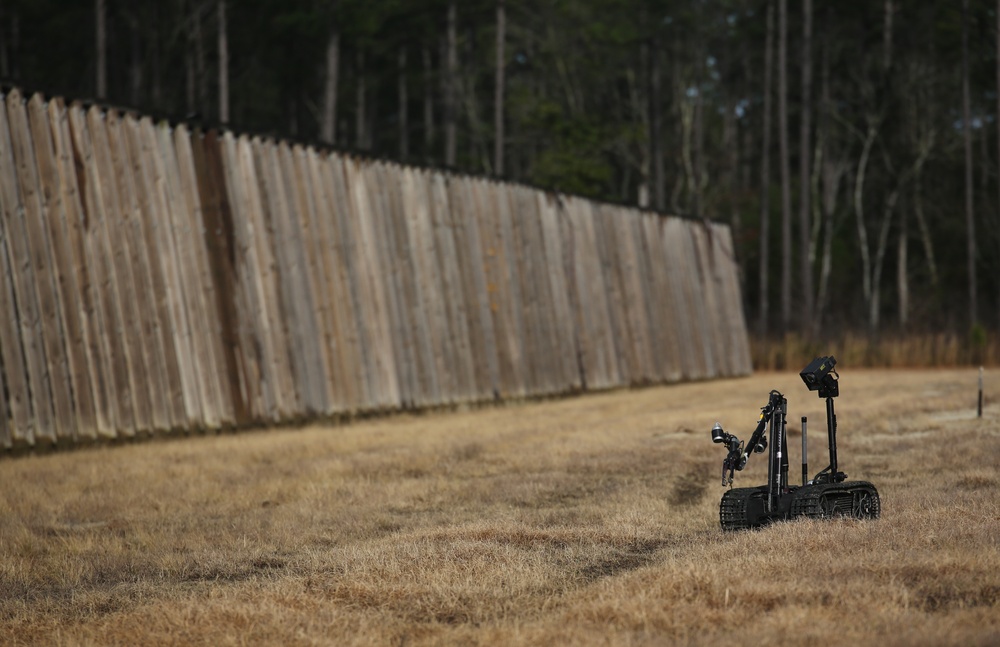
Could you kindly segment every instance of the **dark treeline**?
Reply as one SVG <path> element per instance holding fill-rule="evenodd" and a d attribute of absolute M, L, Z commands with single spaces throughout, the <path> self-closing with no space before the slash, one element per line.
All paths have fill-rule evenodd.
<path fill-rule="evenodd" d="M 326 142 L 338 148 L 507 178 L 587 196 L 732 224 L 749 322 L 765 335 L 794 330 L 827 333 L 843 327 L 866 331 L 950 330 L 962 333 L 1000 328 L 1000 181 L 998 1 L 988 0 L 925 1 L 707 0 L 326 0 L 1 0 L 0 5 L 0 73 L 15 84 L 73 97 L 91 97 L 152 112 L 240 129 Z"/>

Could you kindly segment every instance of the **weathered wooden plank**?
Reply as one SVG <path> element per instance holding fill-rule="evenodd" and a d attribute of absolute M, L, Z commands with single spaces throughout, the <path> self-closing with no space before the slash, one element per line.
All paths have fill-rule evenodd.
<path fill-rule="evenodd" d="M 444 348 L 447 365 L 454 377 L 451 394 L 455 401 L 464 402 L 473 399 L 475 382 L 473 372 L 465 300 L 461 285 L 454 232 L 455 226 L 448 194 L 448 184 L 457 180 L 441 173 L 433 173 L 430 181 L 433 226 L 435 235 L 436 251 L 447 320 L 447 343 Z"/>
<path fill-rule="evenodd" d="M 221 425 L 219 373 L 210 341 L 214 334 L 206 314 L 207 306 L 201 278 L 207 275 L 207 271 L 198 260 L 204 255 L 204 240 L 196 187 L 185 168 L 190 168 L 190 156 L 182 156 L 184 143 L 189 141 L 185 125 L 181 124 L 172 129 L 164 122 L 156 131 L 167 189 L 167 202 L 169 209 L 174 248 L 177 254 L 183 310 L 191 335 L 192 348 L 196 354 L 192 361 L 202 412 L 198 428 L 218 429 Z"/>
<path fill-rule="evenodd" d="M 315 358 L 318 384 L 314 386 L 322 403 L 322 412 L 326 415 L 335 414 L 333 384 L 334 360 L 331 355 L 331 308 L 328 288 L 320 258 L 320 243 L 321 231 L 316 221 L 316 197 L 307 163 L 305 150 L 300 144 L 293 147 L 282 149 L 285 176 L 294 197 L 293 212 L 297 215 L 299 228 L 298 241 L 307 272 L 308 290 L 311 300 L 307 314 L 313 318 L 311 322 L 315 348 Z"/>
<path fill-rule="evenodd" d="M 636 379 L 636 365 L 635 350 L 628 321 L 623 284 L 617 232 L 613 222 L 614 216 L 612 209 L 609 205 L 595 205 L 593 209 L 597 234 L 597 244 L 600 261 L 605 280 L 605 286 L 608 292 L 609 317 L 616 356 L 618 358 L 619 384 L 633 384 Z"/>
<path fill-rule="evenodd" d="M 475 193 L 481 180 L 461 176 L 451 183 L 449 201 L 452 207 L 457 258 L 466 311 L 471 349 L 470 355 L 475 378 L 474 398 L 478 400 L 495 398 L 498 383 L 495 340 L 484 271 L 483 253 L 479 230 L 479 218 L 478 211 L 481 205 Z"/>
<path fill-rule="evenodd" d="M 306 373 L 309 384 L 307 390 L 310 394 L 312 410 L 324 414 L 329 408 L 326 389 L 328 381 L 327 370 L 323 361 L 322 344 L 315 295 L 317 290 L 312 279 L 311 258 L 306 243 L 310 221 L 304 195 L 296 181 L 297 172 L 294 166 L 292 152 L 287 143 L 282 142 L 277 149 L 288 208 L 288 242 L 291 253 L 296 256 L 300 277 L 298 281 L 302 294 L 296 305 L 303 346 L 308 349 Z"/>
<path fill-rule="evenodd" d="M 588 381 L 588 373 L 592 374 L 596 368 L 589 365 L 595 360 L 597 355 L 590 347 L 590 337 L 594 326 L 589 306 L 584 308 L 583 301 L 585 295 L 581 290 L 577 258 L 577 247 L 581 245 L 581 234 L 574 214 L 577 208 L 573 196 L 561 195 L 553 206 L 555 232 L 561 257 L 565 304 L 567 324 L 572 327 L 571 341 L 572 365 L 573 372 L 571 386 L 575 389 L 586 390 L 593 386 Z"/>
<path fill-rule="evenodd" d="M 132 115 L 125 115 L 122 121 L 123 141 L 135 186 L 135 194 L 139 212 L 133 223 L 136 250 L 144 259 L 146 288 L 151 290 L 148 315 L 154 356 L 153 367 L 162 369 L 162 379 L 167 430 L 174 430 L 188 427 L 188 418 L 183 391 L 183 381 L 171 308 L 171 301 L 162 255 L 167 251 L 160 247 L 160 231 L 164 224 L 153 176 L 155 149 L 143 134 L 140 122 Z"/>
<path fill-rule="evenodd" d="M 482 343 L 478 339 L 481 328 L 478 322 L 478 312 L 474 290 L 470 284 L 474 270 L 467 254 L 466 223 L 469 217 L 469 210 L 464 200 L 463 187 L 469 179 L 462 176 L 449 175 L 444 178 L 442 200 L 445 206 L 443 213 L 445 225 L 448 234 L 450 261 L 446 268 L 453 285 L 449 295 L 456 323 L 460 332 L 456 349 L 460 365 L 465 373 L 465 384 L 461 397 L 466 401 L 481 399 L 489 387 L 481 386 L 485 379 L 480 369 L 484 363 L 480 356 Z"/>
<path fill-rule="evenodd" d="M 265 141 L 258 146 L 257 171 L 261 182 L 265 211 L 268 218 L 270 245 L 277 263 L 275 276 L 280 309 L 280 321 L 285 331 L 293 381 L 292 387 L 298 397 L 295 415 L 313 415 L 325 409 L 318 391 L 321 379 L 317 374 L 315 359 L 317 354 L 315 334 L 310 334 L 311 313 L 305 311 L 308 301 L 305 259 L 299 248 L 297 225 L 290 209 L 290 199 L 283 177 L 278 149 L 280 145 L 272 141 Z"/>
<path fill-rule="evenodd" d="M 533 195 L 533 189 L 511 184 L 508 188 L 516 217 L 513 221 L 518 245 L 518 266 L 521 294 L 524 299 L 525 336 L 532 396 L 553 392 L 554 386 L 550 378 L 552 369 L 556 362 L 549 326 L 549 302 L 546 297 L 548 283 L 545 279 L 546 266 L 538 226 L 537 201 Z"/>
<path fill-rule="evenodd" d="M 623 293 L 625 300 L 626 314 L 634 351 L 634 382 L 649 383 L 655 379 L 652 363 L 652 348 L 647 309 L 648 295 L 643 286 L 643 261 L 641 257 L 641 245 L 638 239 L 639 213 L 636 209 L 619 209 L 615 215 L 614 224 L 618 233 L 619 255 L 621 270 Z"/>
<path fill-rule="evenodd" d="M 292 418 L 299 409 L 298 395 L 294 387 L 294 375 L 289 344 L 289 335 L 279 295 L 281 269 L 275 256 L 274 243 L 275 234 L 272 215 L 269 210 L 267 189 L 262 171 L 264 142 L 259 138 L 248 140 L 240 138 L 245 181 L 244 188 L 249 194 L 250 219 L 252 223 L 252 239 L 255 249 L 257 270 L 260 274 L 258 302 L 263 306 L 261 312 L 266 318 L 266 329 L 270 335 L 269 356 L 274 368 L 274 382 L 276 389 L 278 414 L 283 419 Z"/>
<path fill-rule="evenodd" d="M 41 196 L 51 255 L 47 262 L 51 263 L 59 309 L 59 331 L 67 365 L 67 375 L 71 392 L 73 419 L 70 424 L 74 431 L 73 438 L 93 438 L 96 427 L 94 399 L 90 381 L 83 329 L 81 299 L 75 276 L 78 268 L 75 264 L 70 242 L 75 233 L 68 225 L 60 176 L 46 104 L 40 95 L 36 94 L 28 103 L 28 117 L 42 191 Z"/>
<path fill-rule="evenodd" d="M 161 265 L 170 324 L 173 335 L 184 406 L 183 429 L 200 429 L 206 420 L 203 398 L 205 393 L 195 337 L 197 333 L 190 319 L 185 294 L 185 275 L 188 271 L 179 244 L 176 221 L 180 209 L 177 182 L 172 180 L 171 164 L 165 157 L 165 148 L 170 145 L 169 124 L 154 125 L 147 117 L 140 120 L 140 132 L 144 142 L 144 152 L 149 164 L 150 186 L 156 215 L 151 224 L 156 240 L 157 256 Z"/>
<path fill-rule="evenodd" d="M 84 244 L 86 264 L 92 269 L 95 301 L 99 318 L 95 323 L 94 331 L 97 336 L 100 361 L 104 362 L 103 373 L 109 377 L 109 394 L 113 410 L 113 430 L 115 435 L 132 436 L 135 428 L 132 386 L 123 329 L 124 325 L 115 272 L 112 263 L 112 253 L 109 249 L 107 237 L 107 215 L 87 117 L 82 107 L 74 103 L 68 111 L 76 168 L 81 171 L 80 190 L 82 195 Z"/>
<path fill-rule="evenodd" d="M 656 215 L 649 215 L 643 219 L 644 243 L 649 261 L 648 273 L 650 282 L 651 300 L 651 315 L 653 322 L 653 331 L 656 336 L 657 358 L 659 379 L 668 382 L 675 382 L 681 378 L 680 346 L 683 342 L 678 337 L 673 322 L 673 315 L 670 310 L 669 294 L 670 286 L 666 270 L 667 265 L 662 239 L 662 228 L 663 218 Z"/>
<path fill-rule="evenodd" d="M 0 319 L 0 358 L 3 362 L 7 398 L 0 396 L 5 402 L 3 414 L 10 416 L 10 425 L 3 425 L 3 443 L 5 447 L 29 445 L 34 442 L 35 417 L 31 397 L 29 358 L 26 351 L 31 350 L 29 344 L 37 344 L 37 338 L 29 327 L 27 340 L 22 338 L 26 316 L 18 307 L 18 295 L 23 292 L 24 279 L 21 275 L 21 249 L 24 245 L 22 225 L 15 222 L 17 207 L 13 177 L 0 177 L 0 312 L 5 313 Z M 13 168 L 5 111 L 0 108 L 0 172 Z"/>
<path fill-rule="evenodd" d="M 262 275 L 258 269 L 250 191 L 247 187 L 247 177 L 245 148 L 248 144 L 242 136 L 238 142 L 231 132 L 223 136 L 222 149 L 229 201 L 233 209 L 234 271 L 237 283 L 236 300 L 237 314 L 241 324 L 239 328 L 242 366 L 247 377 L 246 396 L 252 414 L 257 421 L 277 421 L 280 417 L 277 403 L 279 398 L 273 361 L 272 338 L 268 329 L 268 320 L 263 303 Z"/>
<path fill-rule="evenodd" d="M 746 325 L 742 304 L 740 283 L 731 230 L 728 226 L 713 224 L 713 240 L 717 246 L 716 261 L 719 265 L 725 294 L 723 308 L 725 316 L 728 339 L 728 355 L 731 361 L 729 375 L 745 375 L 751 372 L 752 364 Z"/>
<path fill-rule="evenodd" d="M 60 306 L 56 289 L 46 228 L 44 221 L 48 215 L 43 209 L 33 149 L 23 97 L 14 89 L 7 97 L 8 119 L 25 236 L 27 259 L 32 265 L 38 322 L 36 329 L 40 335 L 40 342 L 44 360 L 45 379 L 48 384 L 48 396 L 52 398 L 53 419 L 52 436 L 44 438 L 48 441 L 71 440 L 75 432 L 72 411 L 72 402 L 67 360 L 60 334 Z"/>
<path fill-rule="evenodd" d="M 569 289 L 564 248 L 566 243 L 560 225 L 564 197 L 539 191 L 536 195 L 548 285 L 548 298 L 551 304 L 552 332 L 557 357 L 556 387 L 558 392 L 580 389 L 580 382 L 577 331 L 575 318 L 569 303 Z"/>
<path fill-rule="evenodd" d="M 691 286 L 693 282 L 690 270 L 690 236 L 687 223 L 677 218 L 668 218 L 663 231 L 669 275 L 671 279 L 671 295 L 674 306 L 674 325 L 679 332 L 680 339 L 684 341 L 681 354 L 684 379 L 698 379 L 704 374 L 703 359 L 699 359 L 701 341 L 701 334 L 694 319 L 694 306 Z"/>
<path fill-rule="evenodd" d="M 49 101 L 48 112 L 52 144 L 57 167 L 64 217 L 61 223 L 67 242 L 66 254 L 71 268 L 72 290 L 78 299 L 81 331 L 80 343 L 83 351 L 85 388 L 90 390 L 94 411 L 93 426 L 78 425 L 78 436 L 88 438 L 99 437 L 111 437 L 115 435 L 115 408 L 111 391 L 113 381 L 108 358 L 102 354 L 102 328 L 101 307 L 94 281 L 94 270 L 89 266 L 85 228 L 87 219 L 81 199 L 77 161 L 69 125 L 68 110 L 59 98 Z"/>
<path fill-rule="evenodd" d="M 409 168 L 404 170 L 403 183 L 403 215 L 412 272 L 408 282 L 408 312 L 415 331 L 415 355 L 417 364 L 418 402 L 428 405 L 441 404 L 444 400 L 441 379 L 446 376 L 438 366 L 440 356 L 437 350 L 440 340 L 436 324 L 439 310 L 432 259 L 434 251 L 430 225 L 430 218 L 425 192 L 425 172 Z"/>
<path fill-rule="evenodd" d="M 88 110 L 87 120 L 100 191 L 99 195 L 103 205 L 102 236 L 106 248 L 109 252 L 113 291 L 117 299 L 122 329 L 119 333 L 121 337 L 122 355 L 125 360 L 132 400 L 135 431 L 141 433 L 150 433 L 153 429 L 151 406 L 150 381 L 147 374 L 146 345 L 141 335 L 142 329 L 129 247 L 123 232 L 127 225 L 121 202 L 120 187 L 121 176 L 112 161 L 108 119 L 97 107 Z"/>
<path fill-rule="evenodd" d="M 212 412 L 205 422 L 208 427 L 233 424 L 232 403 L 229 398 L 229 389 L 224 386 L 223 381 L 225 364 L 221 347 L 222 333 L 216 306 L 215 289 L 209 264 L 205 225 L 191 144 L 192 138 L 185 125 L 181 124 L 174 129 L 172 150 L 179 182 L 180 194 L 184 199 L 181 203 L 181 229 L 191 266 L 188 276 L 190 283 L 187 291 L 201 336 L 198 347 L 202 357 L 204 381 L 206 388 L 206 409 Z"/>
<path fill-rule="evenodd" d="M 225 418 L 237 425 L 248 425 L 253 419 L 247 403 L 248 381 L 242 362 L 240 323 L 238 316 L 240 292 L 236 277 L 235 238 L 222 152 L 218 132 L 213 130 L 206 133 L 193 132 L 191 147 L 205 227 L 205 242 L 219 329 L 217 348 L 222 363 L 220 367 L 224 372 L 219 379 L 228 394 Z"/>
<path fill-rule="evenodd" d="M 391 407 L 400 401 L 391 336 L 391 323 L 388 316 L 384 283 L 379 275 L 381 249 L 375 233 L 375 222 L 381 217 L 366 186 L 365 176 L 370 165 L 355 159 L 349 159 L 345 165 L 345 169 L 354 207 L 353 225 L 357 244 L 357 279 L 362 290 L 359 294 L 370 334 L 371 351 L 369 367 L 373 372 L 376 397 L 374 404 L 377 408 Z"/>
<path fill-rule="evenodd" d="M 380 244 L 379 271 L 384 287 L 388 319 L 390 324 L 390 338 L 393 349 L 395 374 L 398 387 L 399 406 L 411 408 L 416 391 L 413 327 L 407 318 L 403 291 L 411 266 L 399 196 L 401 185 L 401 177 L 397 167 L 378 162 L 370 167 L 365 175 L 371 202 L 376 203 L 379 216 L 375 222 L 375 235 Z"/>
<path fill-rule="evenodd" d="M 700 223 L 692 227 L 694 236 L 694 249 L 700 282 L 700 293 L 704 323 L 703 328 L 708 348 L 706 355 L 708 377 L 712 378 L 728 374 L 727 366 L 728 358 L 724 327 L 725 309 L 720 292 L 722 286 L 717 271 L 716 246 L 712 239 L 714 232 L 709 224 Z"/>
<path fill-rule="evenodd" d="M 495 296 L 499 303 L 502 337 L 503 343 L 499 344 L 501 373 L 507 377 L 504 393 L 509 397 L 523 397 L 529 393 L 531 383 L 526 356 L 524 312 L 525 304 L 521 296 L 521 290 L 512 212 L 512 205 L 507 184 L 492 183 L 492 188 L 495 217 L 491 247 L 494 251 L 495 267 L 494 278 Z"/>
<path fill-rule="evenodd" d="M 468 339 L 460 297 L 454 250 L 454 242 L 452 234 L 445 176 L 438 172 L 431 172 L 427 178 L 427 196 L 434 242 L 434 269 L 441 306 L 441 318 L 439 333 L 445 342 L 439 347 L 447 374 L 447 380 L 442 380 L 442 385 L 447 384 L 446 398 L 448 402 L 462 402 L 467 400 L 469 375 L 465 359 L 468 353 Z"/>
<path fill-rule="evenodd" d="M 126 325 L 134 327 L 128 337 L 133 362 L 136 397 L 137 409 L 145 409 L 144 414 L 137 416 L 137 430 L 150 432 L 170 430 L 171 425 L 163 348 L 154 298 L 154 289 L 149 270 L 149 262 L 142 230 L 143 216 L 136 187 L 135 168 L 130 159 L 124 125 L 115 111 L 108 111 L 106 118 L 106 134 L 110 157 L 110 168 L 105 169 L 114 179 L 106 180 L 117 187 L 118 208 L 109 215 L 117 242 L 123 254 L 116 271 L 120 276 L 126 272 L 126 300 L 131 302 L 124 305 Z"/>
<path fill-rule="evenodd" d="M 603 227 L 601 221 L 600 206 L 588 202 L 580 201 L 580 209 L 581 213 L 580 230 L 583 235 L 580 261 L 583 265 L 586 277 L 586 284 L 590 290 L 591 311 L 594 316 L 594 346 L 602 360 L 599 364 L 603 379 L 594 381 L 595 385 L 601 384 L 600 388 L 608 388 L 627 384 L 623 355 L 619 352 L 620 336 L 612 310 L 616 307 L 611 300 L 611 271 L 604 252 L 603 235 Z"/>
<path fill-rule="evenodd" d="M 478 321 L 482 328 L 481 335 L 482 351 L 485 373 L 486 396 L 495 400 L 500 398 L 503 383 L 500 371 L 495 305 L 493 298 L 494 287 L 490 282 L 495 270 L 492 266 L 492 260 L 495 255 L 489 246 L 488 241 L 491 237 L 487 230 L 492 229 L 492 206 L 489 201 L 490 183 L 483 179 L 476 179 L 468 183 L 470 211 L 466 227 L 473 283 L 472 288 L 476 297 L 473 302 L 478 309 Z"/>
<path fill-rule="evenodd" d="M 329 303 L 328 339 L 327 343 L 331 360 L 333 405 L 336 412 L 350 413 L 356 409 L 360 396 L 361 383 L 356 373 L 360 360 L 351 290 L 346 281 L 346 267 L 335 207 L 337 200 L 344 197 L 333 194 L 333 172 L 329 154 L 320 155 L 311 149 L 307 154 L 311 182 L 315 198 L 318 252 L 326 287 L 326 297 Z"/>
<path fill-rule="evenodd" d="M 47 262 L 51 263 L 59 317 L 59 336 L 65 356 L 70 390 L 73 437 L 93 438 L 95 426 L 94 401 L 88 378 L 79 294 L 74 279 L 75 268 L 72 262 L 69 243 L 70 232 L 67 225 L 59 174 L 45 102 L 37 93 L 28 103 L 28 117 L 41 191 L 43 218 L 50 247 Z"/>
<path fill-rule="evenodd" d="M 342 305 L 336 312 L 341 316 L 342 328 L 345 332 L 348 379 L 345 385 L 350 389 L 349 411 L 354 412 L 371 408 L 373 401 L 371 379 L 371 374 L 368 370 L 367 347 L 368 342 L 365 333 L 365 324 L 359 301 L 357 284 L 354 278 L 355 244 L 350 221 L 352 217 L 351 197 L 346 184 L 343 158 L 338 155 L 332 154 L 327 157 L 326 172 L 328 195 L 331 217 L 330 221 L 332 238 L 335 242 L 337 272 L 338 300 Z"/>

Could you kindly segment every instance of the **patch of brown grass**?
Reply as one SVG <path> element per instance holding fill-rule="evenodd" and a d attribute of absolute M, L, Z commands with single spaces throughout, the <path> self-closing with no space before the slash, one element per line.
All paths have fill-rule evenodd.
<path fill-rule="evenodd" d="M 838 407 L 841 467 L 853 478 L 872 480 L 883 494 L 882 520 L 783 523 L 757 532 L 722 534 L 718 529 L 720 452 L 707 433 L 716 420 L 745 439 L 771 387 L 788 395 L 790 428 L 797 434 L 800 415 L 810 416 L 811 473 L 819 470 L 825 448 L 824 403 L 805 390 L 794 373 L 621 392 L 459 413 L 396 417 L 341 427 L 319 426 L 103 448 L 0 461 L 0 644 L 527 644 L 800 643 L 824 641 L 887 645 L 985 645 L 1000 642 L 1000 477 L 1000 406 L 989 403 L 983 420 L 974 418 L 976 371 L 950 370 L 909 372 L 845 370 Z M 736 485 L 764 483 L 767 465 L 756 455 Z M 799 475 L 797 435 L 790 472 Z M 1000 385 L 988 372 L 988 395 Z"/>

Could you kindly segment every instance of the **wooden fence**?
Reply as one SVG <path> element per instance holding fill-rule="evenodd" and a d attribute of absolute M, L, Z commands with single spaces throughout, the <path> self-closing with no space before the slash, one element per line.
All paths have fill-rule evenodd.
<path fill-rule="evenodd" d="M 497 181 L 356 158 L 301 145 L 227 132 L 203 133 L 129 114 L 11 91 L 3 96 L 0 123 L 0 442 L 5 447 L 58 443 L 433 406 L 749 373 L 750 357 L 729 229 L 723 225 L 696 223 Z"/>

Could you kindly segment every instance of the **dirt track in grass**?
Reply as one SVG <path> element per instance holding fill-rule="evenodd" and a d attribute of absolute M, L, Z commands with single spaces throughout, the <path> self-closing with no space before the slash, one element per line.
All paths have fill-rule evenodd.
<path fill-rule="evenodd" d="M 724 451 L 710 442 L 709 430 L 716 420 L 745 439 L 772 387 L 788 396 L 792 480 L 799 476 L 799 417 L 809 415 L 810 472 L 821 468 L 826 445 L 823 402 L 804 388 L 794 372 L 760 374 L 744 379 L 668 386 L 461 412 L 395 417 L 346 425 L 238 433 L 0 460 L 0 643 L 115 644 L 742 644 L 837 643 L 869 645 L 986 645 L 1000 643 L 1000 379 L 988 371 L 985 418 L 975 419 L 976 370 L 844 371 L 838 408 L 841 468 L 853 479 L 871 480 L 882 494 L 883 519 L 871 523 L 847 520 L 783 522 L 761 531 L 724 534 L 718 529 L 719 473 Z M 735 485 L 764 484 L 767 464 L 755 455 Z"/>

